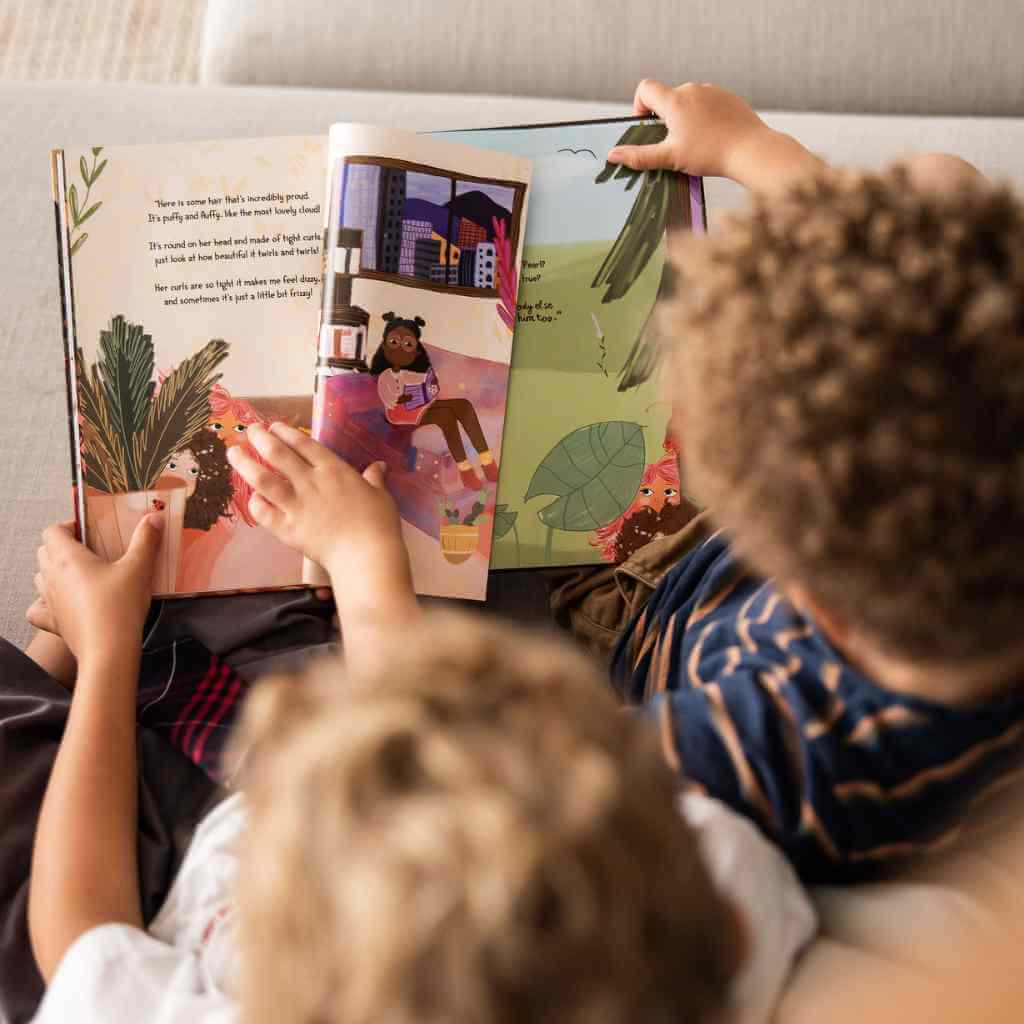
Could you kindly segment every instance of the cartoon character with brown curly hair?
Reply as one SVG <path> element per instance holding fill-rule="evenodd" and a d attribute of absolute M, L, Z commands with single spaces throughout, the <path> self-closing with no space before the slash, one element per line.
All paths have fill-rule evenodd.
<path fill-rule="evenodd" d="M 401 318 L 391 311 L 382 315 L 386 323 L 382 341 L 371 363 L 370 372 L 378 381 L 378 394 L 384 406 L 385 417 L 390 424 L 413 427 L 429 424 L 438 425 L 457 464 L 463 485 L 472 490 L 480 490 L 481 482 L 468 458 L 460 433 L 460 425 L 478 452 L 482 472 L 488 481 L 497 482 L 498 468 L 482 430 L 478 416 L 471 402 L 464 398 L 441 398 L 439 380 L 421 338 L 421 329 L 427 324 L 422 317 Z"/>
<path fill-rule="evenodd" d="M 194 435 L 183 449 L 173 453 L 166 467 L 165 474 L 178 477 L 186 482 L 187 496 L 184 519 L 184 529 L 209 530 L 220 517 L 228 515 L 233 496 L 232 471 L 226 457 L 227 447 L 220 437 L 205 427 Z"/>

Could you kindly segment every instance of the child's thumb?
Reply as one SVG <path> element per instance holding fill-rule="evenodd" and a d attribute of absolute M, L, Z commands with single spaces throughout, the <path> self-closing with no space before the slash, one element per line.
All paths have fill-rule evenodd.
<path fill-rule="evenodd" d="M 675 156 L 672 145 L 665 139 L 661 142 L 644 145 L 617 146 L 610 151 L 607 157 L 608 163 L 621 164 L 633 170 L 642 171 L 657 169 L 675 169 Z"/>
<path fill-rule="evenodd" d="M 152 563 L 155 559 L 159 551 L 165 524 L 162 516 L 152 513 L 145 516 L 137 525 L 132 535 L 125 556 L 133 561 L 144 565 Z"/>

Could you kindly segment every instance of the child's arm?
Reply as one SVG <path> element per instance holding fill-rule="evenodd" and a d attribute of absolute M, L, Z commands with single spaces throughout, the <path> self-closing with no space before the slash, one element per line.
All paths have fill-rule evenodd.
<path fill-rule="evenodd" d="M 42 598 L 36 600 L 26 613 L 27 620 L 39 630 L 30 642 L 25 651 L 26 655 L 66 689 L 73 689 L 78 664 L 63 639 L 57 634 L 55 625 L 43 624 L 49 615 Z"/>
<path fill-rule="evenodd" d="M 638 86 L 633 103 L 636 115 L 657 114 L 665 123 L 668 133 L 662 142 L 650 145 L 616 147 L 608 155 L 608 160 L 638 170 L 664 168 L 701 176 L 727 176 L 750 190 L 766 191 L 781 187 L 796 178 L 825 166 L 823 162 L 792 137 L 769 128 L 743 99 L 715 85 L 688 83 L 674 88 L 653 79 L 645 79 Z"/>
<path fill-rule="evenodd" d="M 255 490 L 248 507 L 253 519 L 282 541 L 324 567 L 331 577 L 347 658 L 356 660 L 388 630 L 400 630 L 420 614 L 412 585 L 411 569 L 402 537 L 399 512 L 384 484 L 384 464 L 375 462 L 361 475 L 331 451 L 294 428 L 278 421 L 268 429 L 256 424 L 248 428 L 247 439 L 268 464 L 262 465 L 239 445 L 228 449 L 229 462 Z"/>
<path fill-rule="evenodd" d="M 73 538 L 70 523 L 48 528 L 39 552 L 40 572 L 35 582 L 53 623 L 78 662 L 79 670 L 68 721 L 45 794 L 36 833 L 31 870 L 28 916 L 31 944 L 41 972 L 48 982 L 68 948 L 80 935 L 100 924 L 116 922 L 142 927 L 137 865 L 137 802 L 135 700 L 144 619 L 150 603 L 154 564 L 160 541 L 160 519 L 149 516 L 140 523 L 123 558 L 106 564 Z"/>

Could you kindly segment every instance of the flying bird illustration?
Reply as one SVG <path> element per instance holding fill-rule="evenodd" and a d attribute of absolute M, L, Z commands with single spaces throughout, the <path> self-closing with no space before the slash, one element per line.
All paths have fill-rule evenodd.
<path fill-rule="evenodd" d="M 584 148 L 574 149 L 570 147 L 564 147 L 557 150 L 558 153 L 568 152 L 577 155 L 581 153 L 588 153 L 596 160 L 598 159 L 594 151 L 588 148 Z"/>

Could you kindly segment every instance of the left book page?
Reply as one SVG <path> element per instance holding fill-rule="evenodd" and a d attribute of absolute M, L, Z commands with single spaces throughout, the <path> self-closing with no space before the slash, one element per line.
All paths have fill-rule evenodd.
<path fill-rule="evenodd" d="M 322 136 L 163 145 L 67 148 L 51 154 L 68 380 L 69 420 L 77 524 L 84 541 L 108 560 L 120 556 L 138 520 L 151 510 L 166 516 L 155 590 L 162 596 L 286 588 L 303 584 L 303 559 L 253 523 L 248 514 L 249 489 L 226 461 L 227 448 L 244 442 L 248 425 L 282 420 L 309 431 L 312 412 L 312 361 L 318 330 L 326 144 Z"/>

